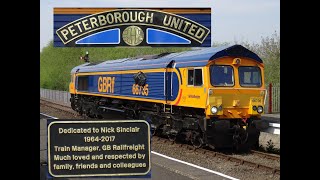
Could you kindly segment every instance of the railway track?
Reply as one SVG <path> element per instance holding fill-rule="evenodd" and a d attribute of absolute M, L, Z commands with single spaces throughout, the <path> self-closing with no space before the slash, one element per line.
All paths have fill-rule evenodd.
<path fill-rule="evenodd" d="M 40 104 L 44 105 L 57 110 L 62 111 L 75 116 L 79 116 L 78 113 L 77 113 L 71 109 L 71 107 L 57 103 L 55 103 L 51 101 L 40 98 Z"/>
<path fill-rule="evenodd" d="M 269 171 L 275 174 L 279 174 L 280 176 L 280 169 L 275 167 L 268 166 L 263 164 L 252 161 L 247 160 L 243 158 L 236 157 L 232 155 L 224 153 L 206 149 L 202 148 L 195 148 L 191 145 L 183 143 L 177 143 L 168 139 L 156 136 L 152 137 L 153 142 L 154 141 L 158 141 L 156 142 L 161 143 L 169 144 L 178 148 L 183 148 L 189 150 L 187 151 L 192 151 L 197 152 L 204 155 L 208 158 L 215 157 L 229 161 L 238 163 L 240 165 L 245 165 L 259 169 Z M 254 154 L 252 155 L 257 155 L 262 158 L 269 159 L 277 161 L 280 161 L 280 156 L 264 153 L 257 151 L 252 151 L 247 155 Z M 242 155 L 237 155 L 240 156 Z"/>
<path fill-rule="evenodd" d="M 166 138 L 164 138 L 157 136 L 153 136 L 151 141 L 155 141 L 159 143 L 163 143 L 170 144 L 177 147 L 178 148 L 184 148 L 188 150 L 188 151 L 192 151 L 200 153 L 208 157 L 208 158 L 212 157 L 216 157 L 224 160 L 238 163 L 240 165 L 245 165 L 256 168 L 257 169 L 265 170 L 273 173 L 274 174 L 279 174 L 280 176 L 280 169 L 281 168 L 268 166 L 263 164 L 252 161 L 250 161 L 240 157 L 238 157 L 242 155 L 235 156 L 221 152 L 219 152 L 202 148 L 195 148 L 191 145 L 183 143 L 177 143 Z M 47 100 L 41 99 L 40 100 L 40 104 L 42 104 L 49 107 L 74 115 L 78 116 L 78 114 L 73 111 L 70 107 L 60 104 L 55 103 Z M 252 150 L 249 154 L 255 155 L 265 159 L 277 161 L 280 161 L 280 156 Z"/>
<path fill-rule="evenodd" d="M 280 161 L 280 156 L 275 154 L 266 153 L 254 150 L 251 150 L 250 154 L 251 153 L 267 159 L 275 160 Z"/>

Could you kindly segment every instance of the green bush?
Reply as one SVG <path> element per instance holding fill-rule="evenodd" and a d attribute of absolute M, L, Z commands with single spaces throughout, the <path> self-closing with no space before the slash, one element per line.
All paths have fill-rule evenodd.
<path fill-rule="evenodd" d="M 267 140 L 266 151 L 267 152 L 269 153 L 280 154 L 280 149 L 275 148 L 275 146 L 271 139 L 268 141 Z"/>
<path fill-rule="evenodd" d="M 40 53 L 40 87 L 43 88 L 68 91 L 68 87 L 70 80 L 70 72 L 72 68 L 76 66 L 84 63 L 84 61 L 80 59 L 80 56 L 84 56 L 86 51 L 89 51 L 90 62 L 95 62 L 105 60 L 111 60 L 123 58 L 132 57 L 143 55 L 147 55 L 158 54 L 166 52 L 178 52 L 183 51 L 190 50 L 190 48 L 153 48 L 149 47 L 137 48 L 90 48 L 87 47 L 81 48 L 67 48 L 53 47 L 53 43 L 52 41 L 45 47 L 44 47 Z"/>

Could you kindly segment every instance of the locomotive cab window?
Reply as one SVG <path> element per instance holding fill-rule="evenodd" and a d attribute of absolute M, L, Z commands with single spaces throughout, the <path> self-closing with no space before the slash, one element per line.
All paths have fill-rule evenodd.
<path fill-rule="evenodd" d="M 211 65 L 210 68 L 210 80 L 212 85 L 215 86 L 234 86 L 234 76 L 233 67 L 228 65 Z"/>
<path fill-rule="evenodd" d="M 188 85 L 197 86 L 202 86 L 203 82 L 202 69 L 189 69 L 188 72 Z"/>
<path fill-rule="evenodd" d="M 239 76 L 240 84 L 241 86 L 252 87 L 261 87 L 261 72 L 259 67 L 253 66 L 240 66 L 239 69 Z"/>
<path fill-rule="evenodd" d="M 89 77 L 87 76 L 79 76 L 78 79 L 78 85 L 77 90 L 82 91 L 88 91 L 88 85 Z"/>

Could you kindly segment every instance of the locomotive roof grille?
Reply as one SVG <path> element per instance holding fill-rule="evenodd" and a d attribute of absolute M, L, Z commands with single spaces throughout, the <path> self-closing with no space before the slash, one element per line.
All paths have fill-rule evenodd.
<path fill-rule="evenodd" d="M 76 69 L 80 69 L 79 72 L 93 72 L 112 71 L 133 70 L 138 69 L 140 70 L 145 69 L 164 68 L 168 67 L 169 63 L 174 59 L 177 68 L 184 67 L 189 67 L 204 66 L 210 61 L 214 60 L 218 58 L 230 56 L 233 57 L 241 57 L 250 58 L 260 63 L 263 63 L 262 59 L 258 55 L 244 47 L 240 45 L 232 45 L 230 46 L 226 46 L 203 48 L 198 50 L 194 50 L 176 53 L 163 53 L 156 55 L 152 55 L 142 56 L 134 58 L 128 58 L 113 60 L 105 61 L 101 63 L 97 64 L 89 63 L 91 64 L 77 66 L 70 72 L 75 72 Z"/>

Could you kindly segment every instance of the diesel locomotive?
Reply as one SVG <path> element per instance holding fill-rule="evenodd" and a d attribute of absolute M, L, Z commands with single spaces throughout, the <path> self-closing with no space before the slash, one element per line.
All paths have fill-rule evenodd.
<path fill-rule="evenodd" d="M 213 47 L 175 53 L 165 53 L 157 55 L 133 58 L 127 58 L 115 60 L 108 60 L 98 63 L 86 63 L 73 68 L 71 72 L 71 81 L 69 87 L 71 95 L 71 105 L 73 110 L 90 117 L 101 118 L 103 113 L 110 111 L 122 112 L 128 119 L 142 119 L 150 121 L 153 132 L 168 136 L 172 141 L 181 136 L 185 140 L 192 143 L 195 147 L 208 146 L 212 148 L 226 148 L 249 149 L 258 144 L 261 129 L 268 128 L 268 123 L 260 118 L 264 111 L 264 106 L 266 99 L 266 91 L 264 81 L 264 65 L 262 59 L 253 52 L 240 45 L 231 45 L 229 46 Z"/>

